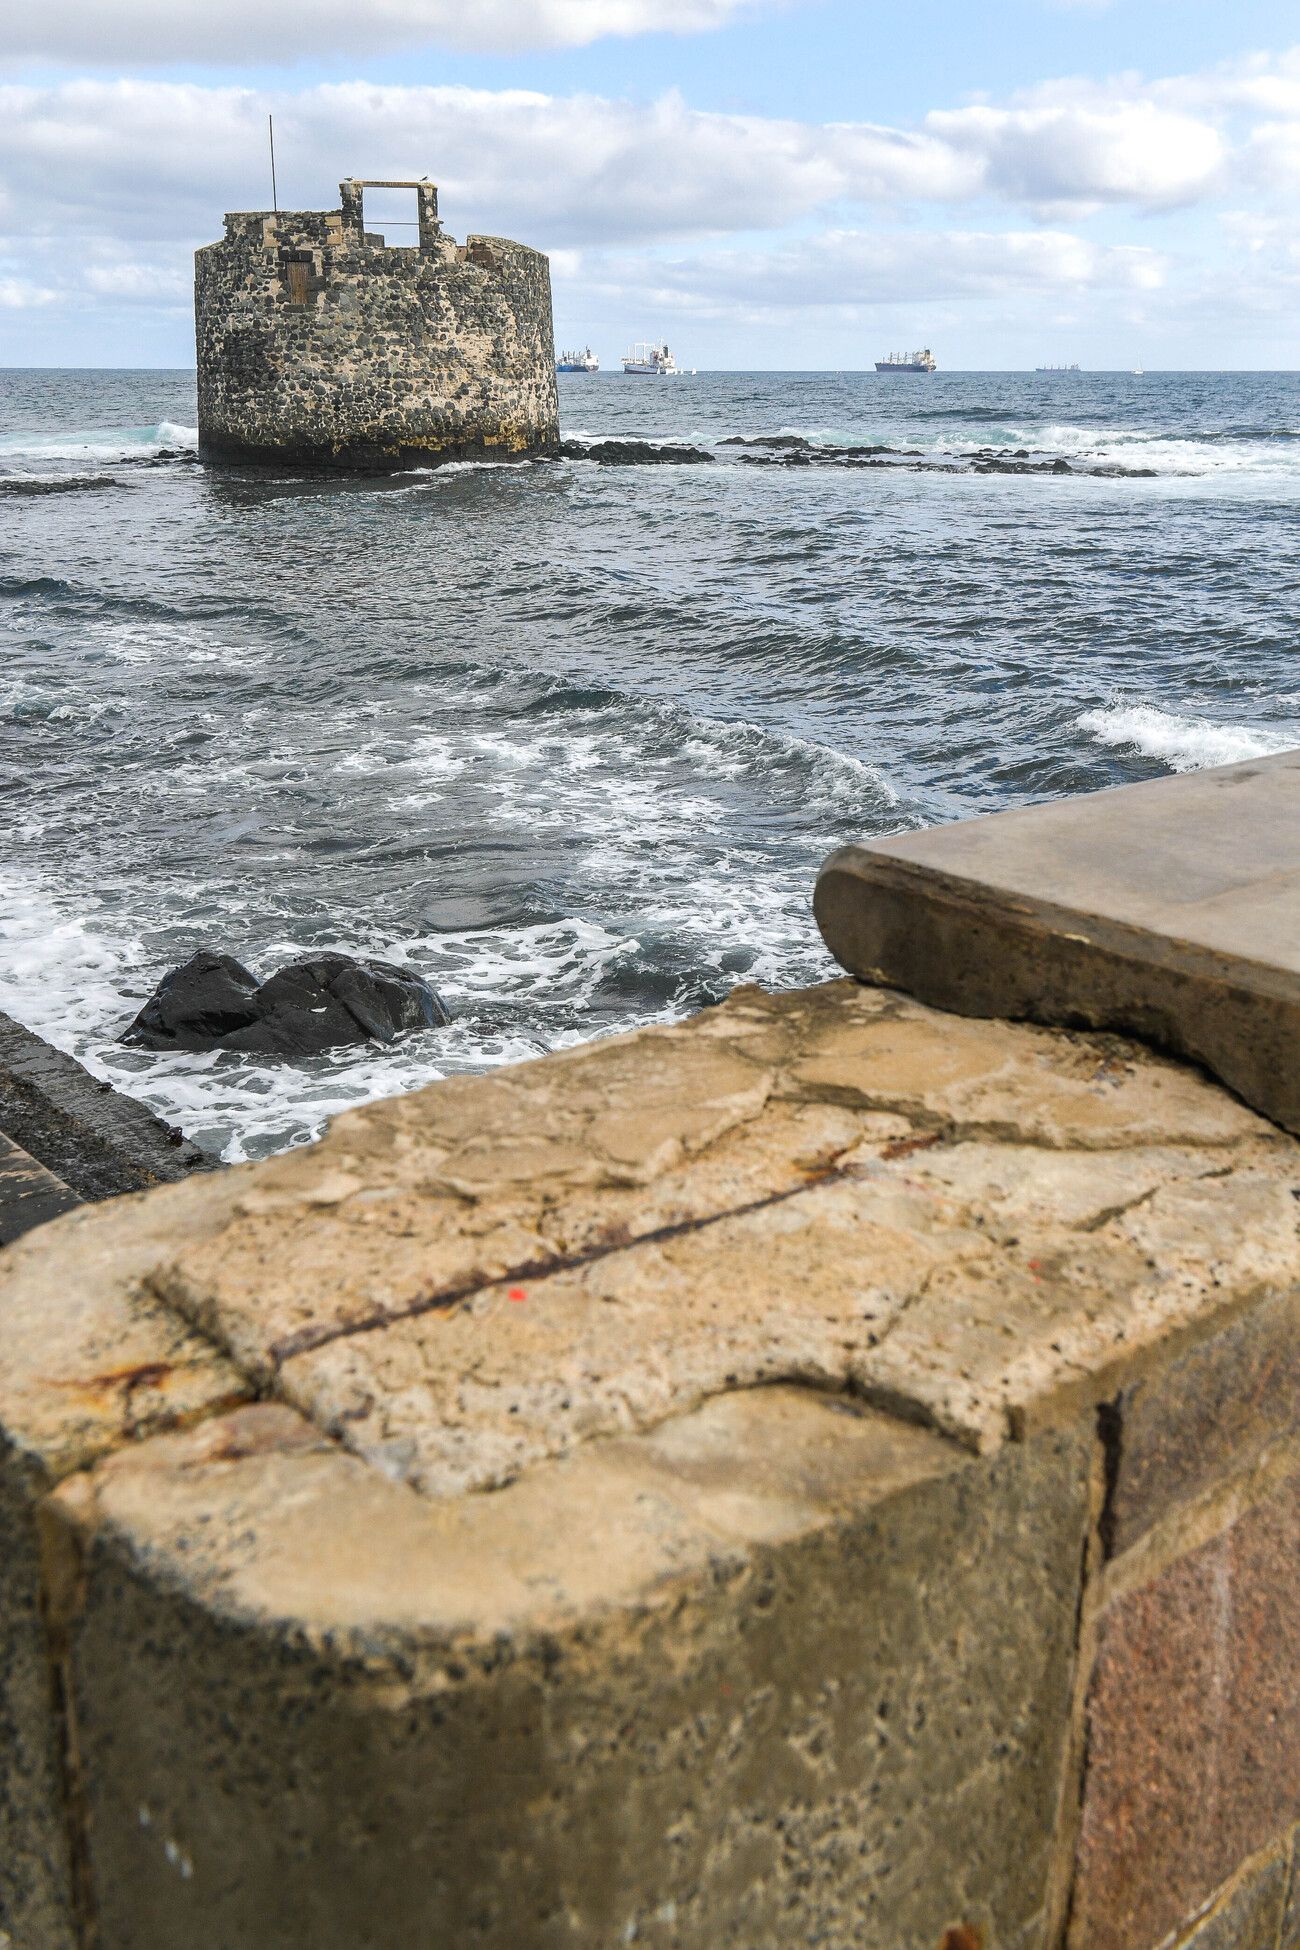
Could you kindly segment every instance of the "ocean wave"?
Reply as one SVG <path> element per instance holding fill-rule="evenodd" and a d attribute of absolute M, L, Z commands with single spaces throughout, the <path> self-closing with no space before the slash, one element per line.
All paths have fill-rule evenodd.
<path fill-rule="evenodd" d="M 1120 705 L 1084 712 L 1075 722 L 1103 746 L 1133 751 L 1162 762 L 1175 772 L 1186 772 L 1264 757 L 1300 744 L 1300 725 L 1276 728 L 1228 724 L 1181 716 L 1147 705 Z"/>
<path fill-rule="evenodd" d="M 171 450 L 197 450 L 198 429 L 164 419 L 155 425 L 120 428 L 85 428 L 60 432 L 22 431 L 0 434 L 0 462 L 12 460 L 124 460 L 146 458 Z"/>

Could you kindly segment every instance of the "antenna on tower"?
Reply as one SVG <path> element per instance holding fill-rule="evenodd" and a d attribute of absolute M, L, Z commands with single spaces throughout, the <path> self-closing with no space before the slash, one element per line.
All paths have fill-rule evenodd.
<path fill-rule="evenodd" d="M 278 216 L 278 198 L 276 186 L 275 156 L 274 147 L 273 116 L 268 113 L 268 128 L 273 204 L 274 213 Z"/>

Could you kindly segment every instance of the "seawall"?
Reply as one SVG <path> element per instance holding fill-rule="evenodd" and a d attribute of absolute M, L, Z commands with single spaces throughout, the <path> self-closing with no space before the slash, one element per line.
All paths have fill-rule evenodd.
<path fill-rule="evenodd" d="M 158 1119 L 144 1105 L 89 1074 L 80 1063 L 0 1011 L 0 1246 L 78 1203 L 108 1198 L 185 1178 L 193 1171 L 211 1168 L 215 1162 L 177 1130 Z"/>
<path fill-rule="evenodd" d="M 891 988 L 847 980 L 781 996 L 748 987 L 699 1017 L 346 1113 L 317 1146 L 57 1218 L 0 1258 L 0 1706 L 10 1758 L 0 1796 L 0 1922 L 26 1950 L 213 1945 L 424 1950 L 426 1945 L 779 1950 L 812 1942 L 906 1950 L 1295 1950 L 1300 1943 L 1300 1625 L 1300 1141 L 1195 1066 L 1111 1032 L 942 1011 Z"/>

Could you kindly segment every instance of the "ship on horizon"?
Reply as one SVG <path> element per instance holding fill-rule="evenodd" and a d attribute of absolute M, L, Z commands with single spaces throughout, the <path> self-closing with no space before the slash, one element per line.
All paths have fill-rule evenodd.
<path fill-rule="evenodd" d="M 624 374 L 632 376 L 678 376 L 680 371 L 666 342 L 637 342 L 622 359 Z"/>
<path fill-rule="evenodd" d="M 931 374 L 937 370 L 937 365 L 929 348 L 909 353 L 894 353 L 884 360 L 875 362 L 876 373 Z"/>
<path fill-rule="evenodd" d="M 1082 370 L 1077 362 L 1068 364 L 1054 365 L 1041 365 L 1034 368 L 1037 374 L 1077 374 Z"/>
<path fill-rule="evenodd" d="M 556 370 L 560 373 L 594 373 L 600 371 L 600 363 L 598 357 L 588 345 L 582 350 L 566 350 L 559 353 L 556 363 Z"/>

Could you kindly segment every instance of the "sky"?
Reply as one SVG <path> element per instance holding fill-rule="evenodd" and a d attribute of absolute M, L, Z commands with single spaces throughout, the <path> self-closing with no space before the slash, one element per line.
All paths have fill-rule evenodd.
<path fill-rule="evenodd" d="M 551 254 L 557 340 L 594 346 L 608 368 L 634 339 L 667 337 L 682 364 L 703 369 L 861 369 L 892 350 L 929 345 L 944 369 L 1013 369 L 1075 361 L 1092 368 L 1272 369 L 1300 367 L 1300 10 L 1274 0 L 807 0 L 46 0 L 4 9 L 0 27 L 0 365 L 192 366 L 192 251 L 219 236 L 223 211 L 271 207 L 265 120 L 274 113 L 280 207 L 337 208 L 340 177 L 433 177 L 448 231 L 511 235 Z M 415 213 L 368 198 L 367 221 Z"/>

